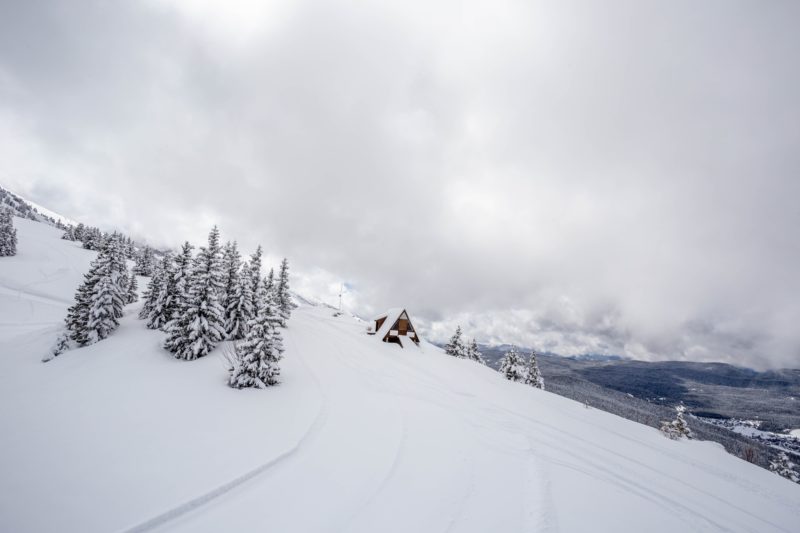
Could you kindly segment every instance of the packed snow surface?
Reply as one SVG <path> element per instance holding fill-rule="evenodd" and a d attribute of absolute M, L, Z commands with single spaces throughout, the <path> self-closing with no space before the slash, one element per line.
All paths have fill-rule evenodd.
<path fill-rule="evenodd" d="M 46 364 L 39 361 L 54 339 L 64 313 L 93 254 L 59 238 L 59 232 L 43 224 L 18 219 L 19 256 L 0 259 L 0 531 L 242 531 L 457 532 L 702 531 L 797 532 L 800 521 L 800 486 L 725 453 L 717 444 L 667 440 L 655 430 L 531 387 L 505 381 L 498 373 L 471 361 L 453 359 L 428 343 L 412 350 L 380 342 L 351 317 L 333 317 L 329 308 L 305 306 L 295 311 L 286 331 L 281 385 L 265 390 L 236 390 L 226 387 L 226 371 L 218 352 L 194 362 L 178 361 L 160 347 L 164 334 L 146 329 L 136 317 L 139 303 L 128 307 L 120 328 L 107 341 L 68 352 Z"/>

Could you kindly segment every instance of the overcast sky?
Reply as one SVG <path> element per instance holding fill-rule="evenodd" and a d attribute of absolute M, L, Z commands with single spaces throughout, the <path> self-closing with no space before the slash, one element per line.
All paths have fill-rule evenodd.
<path fill-rule="evenodd" d="M 800 365 L 800 2 L 662 1 L 327 2 L 239 0 L 159 0 L 129 2 L 17 0 L 0 2 L 0 184 L 75 220 L 126 231 L 160 246 L 203 240 L 212 223 L 248 251 L 261 242 L 274 259 L 286 254 L 295 268 L 294 287 L 334 302 L 341 281 L 347 283 L 346 306 L 363 316 L 392 306 L 407 306 L 433 340 L 445 340 L 458 322 L 481 342 L 512 342 L 562 353 L 616 353 L 644 359 L 722 360 L 759 367 Z"/>

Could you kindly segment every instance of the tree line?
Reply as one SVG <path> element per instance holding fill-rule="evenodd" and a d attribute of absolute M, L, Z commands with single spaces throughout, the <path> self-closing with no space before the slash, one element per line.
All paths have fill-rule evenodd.
<path fill-rule="evenodd" d="M 499 371 L 508 380 L 527 384 L 540 389 L 544 389 L 544 379 L 538 366 L 536 353 L 532 350 L 527 360 L 517 351 L 516 347 L 512 347 L 501 359 Z M 457 326 L 456 331 L 444 347 L 445 353 L 454 357 L 472 360 L 487 365 L 478 347 L 477 341 L 473 338 L 467 342 L 462 338 L 463 334 L 461 327 Z"/>
<path fill-rule="evenodd" d="M 4 207 L 0 207 L 0 257 L 14 256 L 17 252 L 17 235 L 16 230 L 13 225 L 12 211 Z"/>
<path fill-rule="evenodd" d="M 269 386 L 278 383 L 283 346 L 280 329 L 286 327 L 294 305 L 290 297 L 288 260 L 284 258 L 276 275 L 272 268 L 267 276 L 262 275 L 262 247 L 258 247 L 248 260 L 243 262 L 236 241 L 221 245 L 219 229 L 215 226 L 209 234 L 207 244 L 193 254 L 193 246 L 186 241 L 178 253 L 166 252 L 158 261 L 151 248 L 146 247 L 134 252 L 135 266 L 129 271 L 127 264 L 132 242 L 120 234 L 102 235 L 98 252 L 75 295 L 75 303 L 68 309 L 64 330 L 45 360 L 49 360 L 72 348 L 89 345 L 107 338 L 119 325 L 124 306 L 138 300 L 137 275 L 150 276 L 139 315 L 149 329 L 163 330 L 167 334 L 163 346 L 177 358 L 189 361 L 208 355 L 222 340 L 234 341 L 232 356 L 228 357 L 230 374 L 229 385 L 236 388 Z M 84 228 L 74 236 L 92 239 L 97 235 L 93 228 Z"/>

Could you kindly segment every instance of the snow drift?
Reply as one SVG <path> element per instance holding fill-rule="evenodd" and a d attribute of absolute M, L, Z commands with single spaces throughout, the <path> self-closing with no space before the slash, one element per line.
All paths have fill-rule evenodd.
<path fill-rule="evenodd" d="M 0 259 L 0 519 L 1 531 L 233 531 L 548 531 L 709 531 L 796 532 L 800 519 L 800 486 L 729 455 L 713 443 L 667 440 L 655 430 L 530 387 L 505 381 L 498 373 L 471 361 L 450 358 L 428 343 L 412 350 L 382 343 L 364 333 L 363 324 L 345 316 L 333 317 L 330 308 L 305 305 L 296 311 L 286 331 L 281 385 L 265 390 L 234 390 L 225 385 L 227 376 L 218 351 L 195 362 L 177 361 L 161 347 L 164 333 L 148 330 L 136 317 L 139 303 L 128 307 L 119 329 L 106 341 L 68 352 L 45 365 L 39 361 L 54 339 L 75 289 L 94 254 L 59 238 L 59 231 L 40 223 L 15 218 L 19 237 L 18 256 Z"/>

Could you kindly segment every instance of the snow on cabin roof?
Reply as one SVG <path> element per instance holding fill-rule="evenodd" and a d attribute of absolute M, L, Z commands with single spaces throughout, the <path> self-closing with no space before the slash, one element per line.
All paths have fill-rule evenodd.
<path fill-rule="evenodd" d="M 372 321 L 376 321 L 382 318 L 387 317 L 390 315 L 399 316 L 399 314 L 405 309 L 403 308 L 392 308 L 390 309 L 377 315 L 372 318 Z"/>
<path fill-rule="evenodd" d="M 377 336 L 382 339 L 389 331 L 394 324 L 405 310 L 404 308 L 393 308 L 382 314 L 377 316 L 374 320 L 386 317 L 380 328 L 376 333 Z"/>

